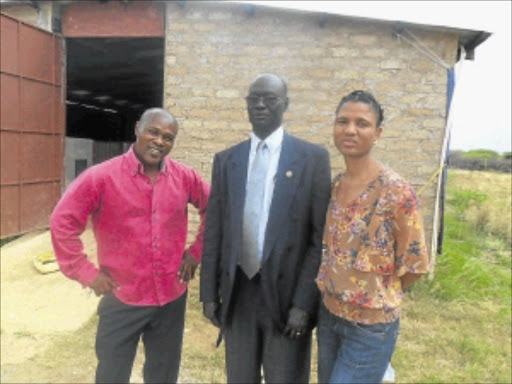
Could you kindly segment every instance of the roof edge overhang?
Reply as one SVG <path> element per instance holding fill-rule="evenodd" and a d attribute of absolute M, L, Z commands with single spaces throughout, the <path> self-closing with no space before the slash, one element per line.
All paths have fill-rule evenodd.
<path fill-rule="evenodd" d="M 216 4 L 226 3 L 243 5 L 246 9 L 247 15 L 253 15 L 257 7 L 262 7 L 289 13 L 304 13 L 317 14 L 319 25 L 324 26 L 328 21 L 329 17 L 354 19 L 366 22 L 380 23 L 389 25 L 393 25 L 396 30 L 402 29 L 405 27 L 418 28 L 426 30 L 451 33 L 458 36 L 457 62 L 461 59 L 475 60 L 475 49 L 490 37 L 491 33 L 486 31 L 451 27 L 442 25 L 425 24 L 398 20 L 391 20 L 360 16 L 348 15 L 329 12 L 323 12 L 279 7 L 262 4 L 261 3 L 253 4 L 248 2 L 226 1 L 217 1 L 205 1 L 205 3 L 218 3 Z M 0 0 L 0 3 L 7 5 L 16 4 L 26 4 L 39 8 L 38 1 L 30 0 Z M 77 1 L 69 0 L 60 1 L 61 4 L 71 3 Z M 186 0 L 181 0 L 177 2 L 182 6 L 186 5 Z M 102 0 L 102 2 L 106 2 L 110 0 Z M 157 1 L 165 3 L 167 1 Z M 462 57 L 463 51 L 465 56 Z"/>
<path fill-rule="evenodd" d="M 327 23 L 329 18 L 341 18 L 357 20 L 364 22 L 368 22 L 393 25 L 395 30 L 402 30 L 407 27 L 420 29 L 429 31 L 444 32 L 450 33 L 458 36 L 458 41 L 457 62 L 461 59 L 474 60 L 475 56 L 475 49 L 493 34 L 486 31 L 461 28 L 432 24 L 426 24 L 400 20 L 396 20 L 382 19 L 371 17 L 320 11 L 286 8 L 257 3 L 251 4 L 247 2 L 228 1 L 225 3 L 239 4 L 245 6 L 249 14 L 253 15 L 257 7 L 263 7 L 266 9 L 272 9 L 292 13 L 302 13 L 317 14 L 319 26 L 323 26 Z M 464 57 L 461 56 L 464 50 Z M 216 3 L 220 1 L 211 1 Z"/>

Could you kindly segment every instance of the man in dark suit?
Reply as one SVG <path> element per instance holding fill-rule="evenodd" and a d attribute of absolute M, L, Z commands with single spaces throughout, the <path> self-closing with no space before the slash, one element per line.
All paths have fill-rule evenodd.
<path fill-rule="evenodd" d="M 220 337 L 225 336 L 227 379 L 229 383 L 239 382 L 260 383 L 262 365 L 266 382 L 296 383 L 309 381 L 311 340 L 319 296 L 314 280 L 320 263 L 325 214 L 330 195 L 330 166 L 328 152 L 320 147 L 293 137 L 285 132 L 282 126 L 283 115 L 288 106 L 287 87 L 284 81 L 274 74 L 264 74 L 257 77 L 251 85 L 246 99 L 249 119 L 254 129 L 250 139 L 215 155 L 212 178 L 212 188 L 207 214 L 203 247 L 200 294 L 205 316 L 221 329 Z"/>

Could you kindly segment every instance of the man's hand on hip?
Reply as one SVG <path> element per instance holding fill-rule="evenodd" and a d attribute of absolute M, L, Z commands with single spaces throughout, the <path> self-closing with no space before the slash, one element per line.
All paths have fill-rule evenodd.
<path fill-rule="evenodd" d="M 119 288 L 119 286 L 112 277 L 105 272 L 100 270 L 98 275 L 90 285 L 89 287 L 93 290 L 97 297 L 105 294 L 111 291 Z"/>
<path fill-rule="evenodd" d="M 309 314 L 305 311 L 296 307 L 292 307 L 289 312 L 287 324 L 284 330 L 284 335 L 292 339 L 298 338 L 302 336 L 306 333 L 309 320 Z"/>
<path fill-rule="evenodd" d="M 199 264 L 195 258 L 187 251 L 185 251 L 182 260 L 180 268 L 178 275 L 181 283 L 187 283 L 194 278 L 195 272 Z"/>
<path fill-rule="evenodd" d="M 221 327 L 220 316 L 220 304 L 216 302 L 207 302 L 203 304 L 203 315 L 211 321 L 213 325 L 220 328 Z"/>

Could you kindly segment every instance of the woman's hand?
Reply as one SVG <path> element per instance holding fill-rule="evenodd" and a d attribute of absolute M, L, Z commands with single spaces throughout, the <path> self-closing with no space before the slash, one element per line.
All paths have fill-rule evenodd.
<path fill-rule="evenodd" d="M 419 274 L 407 273 L 400 278 L 402 291 L 403 290 L 411 286 L 414 282 L 420 278 L 421 278 L 422 274 Z"/>

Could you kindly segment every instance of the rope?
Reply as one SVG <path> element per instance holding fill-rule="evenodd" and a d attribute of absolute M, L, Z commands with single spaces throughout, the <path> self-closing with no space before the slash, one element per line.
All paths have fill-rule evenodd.
<path fill-rule="evenodd" d="M 394 32 L 396 36 L 399 41 L 404 40 L 412 46 L 429 57 L 433 61 L 441 66 L 446 69 L 451 69 L 451 67 L 432 51 L 424 44 L 415 37 L 412 33 L 405 29 L 403 30 L 413 37 L 418 43 L 418 44 L 398 32 Z"/>
<path fill-rule="evenodd" d="M 442 164 L 430 178 L 425 185 L 423 185 L 417 193 L 418 196 L 422 194 L 426 188 L 436 177 L 444 168 L 446 165 L 447 164 Z"/>
<path fill-rule="evenodd" d="M 404 32 L 405 32 L 415 40 L 424 50 L 425 51 L 437 59 L 439 64 L 443 66 L 447 69 L 450 69 L 450 66 L 436 54 L 436 52 L 430 48 L 424 43 L 417 38 L 412 32 L 405 28 L 404 27 Z"/>

